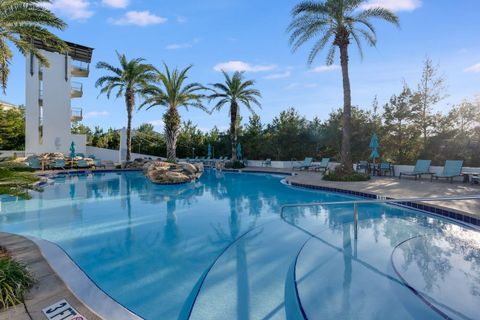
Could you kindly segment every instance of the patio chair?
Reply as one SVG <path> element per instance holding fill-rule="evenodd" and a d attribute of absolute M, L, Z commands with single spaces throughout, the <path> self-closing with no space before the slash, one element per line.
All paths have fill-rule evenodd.
<path fill-rule="evenodd" d="M 303 163 L 299 165 L 295 165 L 292 167 L 293 171 L 297 170 L 301 171 L 302 170 L 308 170 L 308 169 L 313 167 L 312 164 L 313 158 L 309 157 L 306 157 L 303 162 Z"/>
<path fill-rule="evenodd" d="M 400 180 L 402 177 L 402 175 L 405 176 L 413 176 L 417 181 L 417 178 L 421 178 L 422 175 L 432 175 L 434 174 L 430 172 L 431 160 L 417 160 L 416 164 L 413 170 L 414 171 L 404 172 L 400 172 L 399 177 Z"/>
<path fill-rule="evenodd" d="M 386 176 L 387 174 L 387 172 L 390 176 L 394 176 L 394 168 L 392 164 L 387 162 L 384 162 L 380 163 L 377 170 L 378 170 L 378 174 L 381 176 Z"/>
<path fill-rule="evenodd" d="M 321 164 L 315 165 L 312 167 L 315 171 L 324 172 L 328 169 L 329 161 L 330 163 L 330 158 L 322 158 L 322 159 L 320 163 Z"/>
<path fill-rule="evenodd" d="M 85 159 L 85 155 L 82 153 L 77 153 L 75 154 L 77 158 L 78 157 L 79 157 L 83 159 L 84 157 Z"/>
<path fill-rule="evenodd" d="M 369 165 L 368 161 L 359 161 L 357 164 L 356 168 L 356 172 L 364 171 L 365 174 L 368 174 L 369 169 Z"/>
<path fill-rule="evenodd" d="M 52 169 L 61 169 L 65 170 L 66 164 L 65 165 L 65 160 L 61 159 L 56 159 L 58 160 L 55 160 L 53 164 L 51 166 Z"/>
<path fill-rule="evenodd" d="M 103 165 L 101 159 L 94 159 L 93 162 L 94 160 L 94 165 L 93 165 L 95 169 L 100 168 L 106 168 L 106 166 L 104 163 Z"/>
<path fill-rule="evenodd" d="M 446 160 L 445 163 L 443 171 L 441 174 L 434 174 L 430 177 L 432 182 L 434 177 L 437 181 L 440 178 L 450 180 L 450 183 L 453 183 L 453 179 L 456 177 L 462 176 L 463 160 Z"/>
<path fill-rule="evenodd" d="M 80 169 L 85 169 L 90 167 L 90 166 L 86 160 L 82 159 L 77 161 L 77 168 Z"/>
<path fill-rule="evenodd" d="M 37 170 L 41 170 L 42 168 L 40 160 L 36 158 L 30 158 L 27 163 L 30 168 Z"/>
<path fill-rule="evenodd" d="M 266 167 L 270 167 L 269 166 L 271 167 L 271 159 L 269 158 L 265 159 L 267 160 L 262 161 L 261 165 Z"/>

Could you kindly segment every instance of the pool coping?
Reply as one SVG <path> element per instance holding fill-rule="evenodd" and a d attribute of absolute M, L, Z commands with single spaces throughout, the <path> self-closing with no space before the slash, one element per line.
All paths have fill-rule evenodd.
<path fill-rule="evenodd" d="M 93 312 L 104 319 L 127 320 L 141 320 L 142 318 L 121 304 L 96 285 L 96 284 L 70 257 L 60 246 L 50 241 L 30 236 L 23 236 L 37 245 L 42 255 L 49 265 L 65 284 L 72 293 Z"/>
<path fill-rule="evenodd" d="M 460 211 L 460 210 L 427 204 L 420 202 L 414 202 L 406 201 L 408 202 L 392 203 L 393 205 L 421 211 L 452 220 L 458 223 L 464 224 L 468 226 L 473 227 L 478 230 L 480 229 L 480 218 L 474 217 L 465 212 Z M 346 189 L 322 186 L 289 181 L 288 183 L 292 186 L 302 188 L 311 189 L 355 196 L 373 200 L 379 199 L 380 200 L 394 200 L 394 197 L 382 196 L 377 194 L 357 191 Z"/>

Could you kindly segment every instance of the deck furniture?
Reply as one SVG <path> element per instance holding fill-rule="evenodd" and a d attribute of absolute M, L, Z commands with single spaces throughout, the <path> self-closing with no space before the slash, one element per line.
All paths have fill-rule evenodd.
<path fill-rule="evenodd" d="M 262 161 L 261 165 L 266 167 L 271 167 L 271 162 L 272 162 L 270 158 L 265 159 L 267 160 Z"/>
<path fill-rule="evenodd" d="M 298 165 L 294 165 L 292 168 L 293 171 L 298 170 L 307 170 L 312 167 L 312 164 L 313 158 L 309 157 L 306 157 L 302 163 Z"/>
<path fill-rule="evenodd" d="M 438 174 L 434 174 L 430 177 L 432 182 L 434 177 L 437 180 L 441 178 L 442 179 L 446 179 L 450 181 L 450 183 L 453 183 L 453 179 L 456 177 L 462 176 L 462 174 L 463 160 L 446 160 L 445 163 L 444 168 L 442 173 Z"/>
<path fill-rule="evenodd" d="M 356 166 L 356 172 L 364 171 L 365 174 L 368 174 L 369 172 L 369 165 L 368 161 L 359 161 Z"/>
<path fill-rule="evenodd" d="M 394 167 L 391 163 L 385 162 L 383 162 L 374 167 L 373 171 L 379 176 L 386 176 L 388 173 L 390 176 L 394 176 L 395 175 L 394 171 Z"/>
<path fill-rule="evenodd" d="M 86 160 L 82 159 L 80 160 L 78 160 L 77 163 L 76 167 L 79 169 L 85 169 L 90 167 L 90 166 Z"/>
<path fill-rule="evenodd" d="M 40 170 L 40 169 L 44 170 L 44 164 L 43 166 L 39 159 L 35 158 L 30 158 L 27 163 L 29 167 L 36 170 Z"/>
<path fill-rule="evenodd" d="M 51 166 L 52 169 L 60 169 L 65 170 L 66 164 L 65 165 L 65 160 L 61 159 L 56 159 L 58 160 L 55 160 L 53 164 Z"/>
<path fill-rule="evenodd" d="M 330 158 L 322 158 L 320 164 L 312 166 L 312 167 L 315 171 L 324 172 L 328 169 L 329 161 L 330 163 Z"/>
<path fill-rule="evenodd" d="M 432 175 L 434 174 L 430 172 L 431 160 L 417 160 L 416 164 L 413 170 L 414 171 L 404 172 L 400 172 L 399 177 L 400 180 L 403 176 L 413 176 L 417 181 L 417 177 L 421 179 L 422 175 Z"/>
<path fill-rule="evenodd" d="M 480 174 L 472 174 L 471 176 L 470 174 L 470 179 L 469 179 L 471 184 L 479 183 L 480 185 Z"/>
<path fill-rule="evenodd" d="M 106 168 L 106 165 L 102 163 L 101 159 L 95 159 L 93 160 L 94 164 L 93 165 L 95 169 L 100 168 Z"/>

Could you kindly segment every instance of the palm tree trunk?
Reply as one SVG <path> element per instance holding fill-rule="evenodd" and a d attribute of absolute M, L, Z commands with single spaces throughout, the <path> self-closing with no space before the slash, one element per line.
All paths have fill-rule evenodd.
<path fill-rule="evenodd" d="M 179 132 L 180 126 L 180 116 L 177 111 L 176 107 L 170 107 L 164 117 L 165 127 L 165 134 L 167 149 L 167 157 L 168 161 L 172 162 L 176 162 L 176 150 L 177 140 Z"/>
<path fill-rule="evenodd" d="M 127 149 L 126 160 L 129 161 L 131 160 L 131 135 L 132 117 L 134 102 L 134 98 L 135 98 L 133 94 L 130 89 L 129 91 L 128 88 L 125 95 L 127 110 L 127 128 L 126 137 Z"/>
<path fill-rule="evenodd" d="M 230 129 L 231 148 L 232 156 L 232 161 L 237 161 L 236 149 L 237 143 L 237 122 L 238 106 L 235 102 L 231 104 L 230 113 L 231 118 Z"/>
<path fill-rule="evenodd" d="M 351 138 L 351 92 L 349 76 L 348 63 L 349 59 L 348 54 L 348 44 L 346 45 L 340 45 L 340 54 L 342 71 L 343 81 L 344 99 L 343 122 L 343 130 L 341 152 L 342 171 L 345 173 L 351 173 L 353 169 L 352 165 L 351 152 L 351 144 L 350 146 Z"/>

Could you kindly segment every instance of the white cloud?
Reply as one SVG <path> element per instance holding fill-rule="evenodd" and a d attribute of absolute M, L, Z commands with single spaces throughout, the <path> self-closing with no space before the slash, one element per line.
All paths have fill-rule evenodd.
<path fill-rule="evenodd" d="M 288 90 L 290 90 L 298 87 L 302 84 L 295 82 L 290 84 L 285 88 Z"/>
<path fill-rule="evenodd" d="M 464 72 L 467 72 L 480 73 L 480 63 L 473 65 L 465 69 L 464 68 Z"/>
<path fill-rule="evenodd" d="M 370 0 L 361 6 L 362 8 L 367 9 L 371 8 L 380 7 L 388 9 L 395 12 L 402 11 L 412 11 L 418 8 L 422 5 L 422 0 Z"/>
<path fill-rule="evenodd" d="M 85 118 L 93 118 L 102 117 L 110 115 L 111 114 L 107 111 L 91 111 L 93 112 L 88 112 L 85 114 Z"/>
<path fill-rule="evenodd" d="M 294 82 L 290 84 L 284 89 L 291 90 L 297 88 L 302 88 L 309 89 L 318 87 L 318 84 L 316 83 L 302 83 Z"/>
<path fill-rule="evenodd" d="M 164 120 L 162 119 L 156 119 L 158 120 L 154 120 L 147 122 L 150 124 L 154 126 L 157 131 L 159 131 L 163 130 L 164 126 Z"/>
<path fill-rule="evenodd" d="M 128 6 L 129 2 L 129 0 L 102 0 L 102 4 L 113 8 L 125 8 Z"/>
<path fill-rule="evenodd" d="M 248 63 L 241 61 L 230 61 L 228 62 L 220 63 L 214 66 L 214 70 L 219 72 L 223 70 L 223 71 L 228 72 L 234 71 L 257 72 L 269 71 L 274 69 L 277 67 L 274 65 L 252 65 Z"/>
<path fill-rule="evenodd" d="M 320 73 L 334 71 L 340 69 L 340 66 L 336 65 L 320 65 L 322 66 L 318 66 L 310 70 L 311 72 Z"/>
<path fill-rule="evenodd" d="M 110 22 L 117 25 L 130 25 L 145 26 L 164 23 L 168 20 L 165 18 L 151 13 L 147 10 L 148 11 L 128 11 L 122 18 L 118 19 L 110 19 Z"/>
<path fill-rule="evenodd" d="M 290 71 L 286 71 L 282 73 L 277 73 L 268 75 L 263 78 L 269 80 L 282 79 L 287 78 L 291 76 L 291 72 Z"/>
<path fill-rule="evenodd" d="M 199 42 L 200 42 L 200 39 L 197 38 L 192 41 L 183 43 L 171 44 L 167 45 L 166 48 L 166 49 L 170 50 L 174 50 L 190 48 L 192 47 Z"/>
<path fill-rule="evenodd" d="M 44 3 L 43 6 L 48 9 L 57 13 L 60 15 L 65 16 L 71 19 L 76 20 L 84 20 L 92 16 L 94 13 L 90 8 L 90 2 L 87 0 L 55 0 L 51 3 Z"/>

